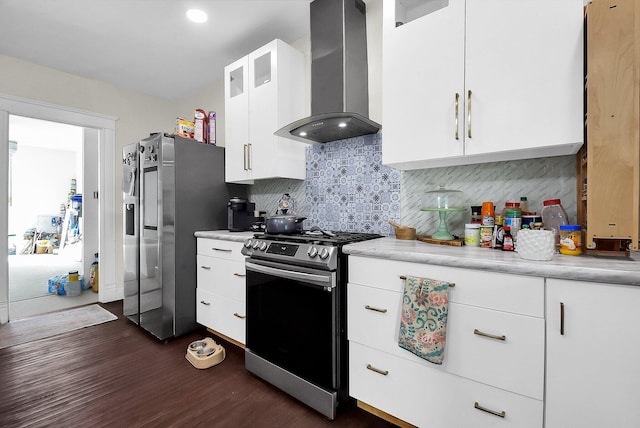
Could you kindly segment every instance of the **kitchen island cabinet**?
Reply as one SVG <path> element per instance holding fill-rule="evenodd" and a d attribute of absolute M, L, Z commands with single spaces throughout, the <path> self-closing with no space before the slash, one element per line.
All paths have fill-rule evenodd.
<path fill-rule="evenodd" d="M 547 311 L 547 341 L 545 428 L 599 427 L 634 428 L 640 426 L 640 409 L 637 400 L 640 389 L 640 335 L 636 332 L 640 322 L 640 287 L 576 281 L 548 279 L 546 303 Z"/>
<path fill-rule="evenodd" d="M 402 170 L 575 154 L 583 143 L 583 0 L 521 0 L 516 2 L 505 0 L 430 2 L 404 2 L 405 5 L 443 5 L 417 18 L 407 19 L 411 11 L 401 12 L 401 1 L 383 1 L 383 163 Z"/>
<path fill-rule="evenodd" d="M 245 344 L 245 272 L 244 257 L 241 253 L 243 243 L 217 239 L 197 238 L 197 260 L 196 321 L 218 335 L 241 346 Z"/>
<path fill-rule="evenodd" d="M 225 173 L 227 182 L 251 184 L 257 179 L 278 178 L 305 179 L 306 170 L 305 157 L 306 145 L 284 138 L 275 136 L 274 132 L 286 125 L 305 116 L 304 102 L 304 57 L 302 53 L 280 40 L 276 39 L 226 67 L 224 71 L 225 86 Z"/>

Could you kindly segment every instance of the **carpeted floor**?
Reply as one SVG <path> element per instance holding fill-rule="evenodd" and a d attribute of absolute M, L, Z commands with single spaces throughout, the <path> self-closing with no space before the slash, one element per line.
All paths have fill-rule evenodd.
<path fill-rule="evenodd" d="M 106 310 L 94 303 L 93 305 L 85 306 L 13 321 L 0 325 L 0 349 L 49 337 L 86 327 L 116 320 L 117 316 Z"/>

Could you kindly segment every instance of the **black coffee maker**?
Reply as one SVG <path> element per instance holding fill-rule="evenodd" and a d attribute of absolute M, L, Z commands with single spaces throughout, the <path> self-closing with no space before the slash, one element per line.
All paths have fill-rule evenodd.
<path fill-rule="evenodd" d="M 255 207 L 255 203 L 248 202 L 245 198 L 233 197 L 228 202 L 227 206 L 228 208 L 228 230 L 235 232 L 251 230 L 251 224 L 256 221 L 254 215 Z"/>

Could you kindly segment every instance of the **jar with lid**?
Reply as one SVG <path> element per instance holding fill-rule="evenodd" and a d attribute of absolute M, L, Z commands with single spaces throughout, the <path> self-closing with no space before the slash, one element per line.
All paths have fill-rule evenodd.
<path fill-rule="evenodd" d="M 521 211 L 518 209 L 514 210 L 506 210 L 504 220 L 504 225 L 510 227 L 511 233 L 514 239 L 514 241 L 517 240 L 517 232 L 521 229 L 522 223 Z"/>
<path fill-rule="evenodd" d="M 480 224 L 476 223 L 465 224 L 465 240 L 464 238 L 465 245 L 472 246 L 476 246 L 474 247 L 480 246 Z"/>
<path fill-rule="evenodd" d="M 521 198 L 520 196 L 520 205 L 519 207 L 523 214 L 524 215 L 529 212 L 528 205 L 528 199 L 526 196 L 522 196 Z"/>
<path fill-rule="evenodd" d="M 501 214 L 503 221 L 506 217 L 506 212 L 509 211 L 520 211 L 520 216 L 522 215 L 521 211 L 520 204 L 519 202 L 505 202 L 505 206 L 502 211 Z"/>
<path fill-rule="evenodd" d="M 559 250 L 561 254 L 568 255 L 578 255 L 582 254 L 582 250 L 581 225 L 559 225 L 559 234 L 560 238 L 559 243 Z"/>
<path fill-rule="evenodd" d="M 569 223 L 567 214 L 562 205 L 560 199 L 551 199 L 543 201 L 543 208 L 541 214 L 544 229 L 553 231 L 554 233 L 556 252 L 559 248 L 560 237 L 559 234 L 559 227 L 562 225 L 566 225 Z"/>

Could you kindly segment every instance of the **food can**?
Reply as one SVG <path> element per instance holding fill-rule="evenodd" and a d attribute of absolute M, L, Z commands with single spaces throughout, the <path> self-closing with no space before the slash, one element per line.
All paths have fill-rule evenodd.
<path fill-rule="evenodd" d="M 494 227 L 492 226 L 481 226 L 480 229 L 480 247 L 485 248 L 492 248 L 493 233 Z"/>

